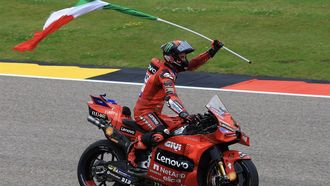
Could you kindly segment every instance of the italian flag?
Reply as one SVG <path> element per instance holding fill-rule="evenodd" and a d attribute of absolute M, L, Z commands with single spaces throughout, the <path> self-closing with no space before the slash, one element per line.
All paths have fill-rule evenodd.
<path fill-rule="evenodd" d="M 214 41 L 209 38 L 199 33 L 182 26 L 176 24 L 154 16 L 132 9 L 99 0 L 80 0 L 74 7 L 68 8 L 52 13 L 46 22 L 44 26 L 42 31 L 35 33 L 32 39 L 24 42 L 15 46 L 13 49 L 22 52 L 27 51 L 32 51 L 38 44 L 41 41 L 50 34 L 52 34 L 63 26 L 67 24 L 71 21 L 80 16 L 99 9 L 109 9 L 113 10 L 130 15 L 139 17 L 151 20 L 165 23 L 190 32 L 203 38 L 211 42 Z M 242 56 L 235 52 L 224 46 L 223 49 L 233 54 L 251 64 L 251 61 Z"/>
<path fill-rule="evenodd" d="M 153 20 L 157 20 L 157 18 L 153 16 L 131 9 L 123 7 L 118 5 L 112 4 L 99 0 L 80 0 L 74 7 L 63 9 L 52 13 L 43 26 L 43 30 L 35 33 L 32 39 L 24 42 L 15 46 L 13 49 L 22 52 L 27 51 L 33 51 L 36 47 L 44 38 L 53 33 L 62 27 L 80 16 L 99 9 L 110 9 L 114 10 L 131 15 L 137 16 L 148 19 Z"/>

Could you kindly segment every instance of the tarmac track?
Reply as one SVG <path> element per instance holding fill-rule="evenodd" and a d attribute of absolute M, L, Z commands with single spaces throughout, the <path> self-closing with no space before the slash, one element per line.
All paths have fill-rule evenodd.
<path fill-rule="evenodd" d="M 99 139 L 104 138 L 102 132 L 92 125 L 87 124 L 86 119 L 88 113 L 86 103 L 89 99 L 90 94 L 108 93 L 109 97 L 117 100 L 119 104 L 126 105 L 132 108 L 136 100 L 140 86 L 71 81 L 10 77 L 0 76 L 0 166 L 0 185 L 34 185 L 66 185 L 70 186 L 77 185 L 76 169 L 79 158 L 84 149 L 90 144 Z M 251 147 L 236 146 L 234 147 L 251 155 L 259 172 L 260 186 L 288 186 L 295 185 L 318 186 L 330 185 L 329 177 L 330 173 L 329 167 L 330 157 L 329 139 L 330 127 L 330 98 L 299 97 L 291 96 L 254 94 L 233 92 L 224 92 L 205 90 L 178 89 L 178 93 L 191 113 L 205 112 L 204 105 L 213 95 L 218 94 L 236 119 L 241 123 L 243 129 L 251 138 Z"/>

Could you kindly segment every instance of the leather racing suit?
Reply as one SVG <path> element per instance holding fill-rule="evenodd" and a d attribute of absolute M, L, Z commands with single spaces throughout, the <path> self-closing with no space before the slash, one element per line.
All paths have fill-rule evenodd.
<path fill-rule="evenodd" d="M 182 119 L 179 119 L 179 117 L 172 117 L 165 115 L 161 114 L 165 101 L 167 106 L 172 110 L 178 115 L 183 112 L 187 112 L 182 102 L 176 93 L 175 83 L 177 76 L 179 72 L 174 68 L 169 66 L 162 60 L 155 58 L 153 58 L 150 63 L 147 70 L 143 86 L 140 93 L 134 109 L 134 114 L 136 122 L 139 125 L 146 131 L 151 131 L 155 130 L 158 126 L 163 125 L 170 130 L 176 127 L 182 123 Z M 190 60 L 188 68 L 189 71 L 192 71 L 196 69 L 207 62 L 211 57 L 208 52 L 205 52 Z"/>

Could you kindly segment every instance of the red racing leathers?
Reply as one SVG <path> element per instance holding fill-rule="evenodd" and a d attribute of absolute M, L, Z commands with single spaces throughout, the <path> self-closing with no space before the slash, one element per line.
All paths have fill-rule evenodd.
<path fill-rule="evenodd" d="M 162 60 L 155 58 L 153 58 L 147 70 L 143 86 L 136 104 L 134 110 L 134 114 L 136 122 L 146 131 L 152 131 L 158 127 L 158 125 L 163 125 L 170 130 L 177 127 L 182 123 L 182 119 L 178 117 L 170 117 L 166 115 L 161 114 L 165 101 L 168 107 L 178 115 L 182 112 L 187 112 L 182 102 L 176 93 L 175 82 L 176 82 L 177 74 L 178 73 L 176 69 L 172 68 L 168 65 Z M 188 68 L 189 71 L 193 71 L 208 61 L 211 57 L 208 52 L 205 52 L 190 60 Z"/>

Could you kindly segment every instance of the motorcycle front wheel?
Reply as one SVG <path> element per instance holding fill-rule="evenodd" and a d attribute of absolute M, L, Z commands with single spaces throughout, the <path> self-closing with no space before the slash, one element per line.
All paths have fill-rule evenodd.
<path fill-rule="evenodd" d="M 106 177 L 102 172 L 102 164 L 111 161 L 121 161 L 125 159 L 125 156 L 121 150 L 120 150 L 108 140 L 101 140 L 92 144 L 85 150 L 81 156 L 78 164 L 77 173 L 79 184 L 82 186 L 105 186 L 109 185 L 118 186 L 122 186 L 122 184 L 117 183 L 113 180 Z"/>
<path fill-rule="evenodd" d="M 234 183 L 222 184 L 216 183 L 215 179 L 214 178 L 219 176 L 218 173 L 218 169 L 217 162 L 213 162 L 209 168 L 206 175 L 205 185 L 210 186 L 258 186 L 259 184 L 258 172 L 255 166 L 251 160 L 241 160 L 236 162 L 235 163 L 235 170 L 237 174 L 237 178 L 235 182 Z"/>

